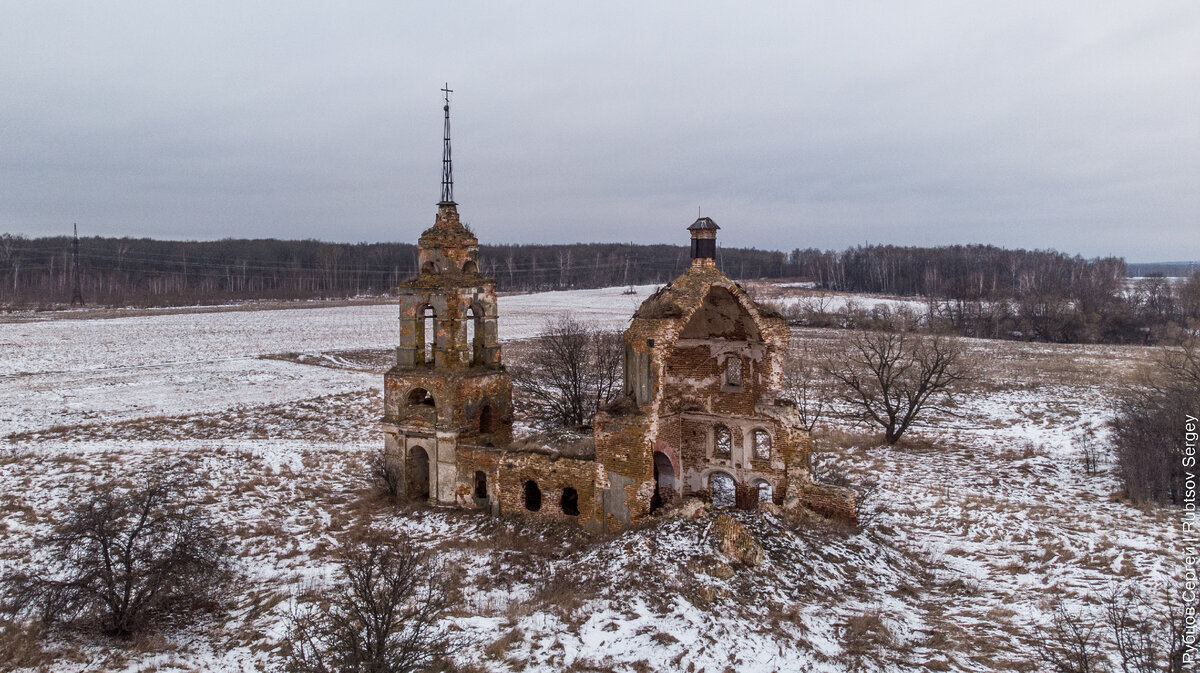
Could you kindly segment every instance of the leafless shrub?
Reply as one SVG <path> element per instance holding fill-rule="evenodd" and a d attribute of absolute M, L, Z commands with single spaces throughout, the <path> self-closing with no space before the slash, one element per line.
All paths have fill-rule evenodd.
<path fill-rule="evenodd" d="M 881 664 L 880 660 L 887 647 L 893 644 L 894 638 L 879 609 L 874 609 L 849 617 L 842 626 L 841 641 L 846 654 L 852 659 L 852 670 L 878 670 Z"/>
<path fill-rule="evenodd" d="M 1181 673 L 1195 669 L 1195 626 L 1197 617 L 1200 613 L 1200 593 L 1184 591 L 1186 584 L 1176 585 L 1173 599 L 1169 602 L 1164 619 L 1160 620 L 1163 631 L 1166 657 L 1166 667 L 1162 669 L 1168 673 Z M 1185 655 L 1190 649 L 1193 657 L 1189 660 L 1185 660 Z"/>
<path fill-rule="evenodd" d="M 405 673 L 423 669 L 442 660 L 469 643 L 449 633 L 438 623 L 451 607 L 451 579 L 447 569 L 415 548 L 404 536 L 379 530 L 369 530 L 358 539 L 346 542 L 337 555 L 342 578 L 290 616 L 290 627 L 282 648 L 283 668 L 290 673 L 329 673 L 345 671 L 369 671 L 373 673 Z"/>
<path fill-rule="evenodd" d="M 1084 463 L 1085 473 L 1089 475 L 1093 475 L 1097 473 L 1101 456 L 1101 447 L 1095 440 L 1094 432 L 1088 429 L 1079 436 L 1079 445 L 1084 457 Z"/>
<path fill-rule="evenodd" d="M 1071 612 L 1060 602 L 1056 605 L 1051 623 L 1034 642 L 1039 659 L 1055 673 L 1099 673 L 1106 670 L 1105 665 L 1107 658 L 1102 651 L 1102 633 L 1099 625 L 1090 615 L 1083 612 Z"/>
<path fill-rule="evenodd" d="M 895 444 L 911 426 L 915 419 L 926 409 L 945 409 L 953 400 L 953 395 L 968 377 L 968 364 L 962 348 L 956 340 L 939 337 L 921 337 L 908 332 L 862 332 L 857 334 L 845 352 L 833 358 L 825 369 L 826 373 L 842 384 L 839 394 L 843 401 L 857 410 L 859 419 L 883 427 L 887 444 Z M 944 404 L 935 403 L 936 398 L 943 398 Z"/>
<path fill-rule="evenodd" d="M 1159 629 L 1148 601 L 1142 591 L 1135 584 L 1124 587 L 1113 587 L 1105 600 L 1104 611 L 1105 621 L 1112 635 L 1116 651 L 1121 660 L 1123 673 L 1153 673 L 1160 670 L 1157 665 L 1167 644 L 1164 640 L 1165 633 Z"/>
<path fill-rule="evenodd" d="M 517 402 L 522 413 L 543 429 L 565 428 L 576 429 L 588 427 L 597 410 L 616 396 L 621 390 L 622 347 L 620 335 L 614 332 L 605 332 L 592 325 L 577 320 L 569 314 L 547 322 L 524 362 L 511 368 L 518 393 Z"/>
<path fill-rule="evenodd" d="M 803 428 L 811 433 L 822 417 L 827 408 L 829 398 L 821 374 L 821 367 L 828 357 L 828 353 L 818 349 L 816 345 L 806 340 L 801 340 L 797 347 L 792 349 L 785 360 L 782 381 L 782 394 L 795 403 Z"/>
<path fill-rule="evenodd" d="M 1130 386 L 1116 404 L 1116 413 L 1112 425 L 1119 473 L 1124 485 L 1126 496 L 1137 502 L 1182 505 L 1184 496 L 1184 461 L 1185 439 L 1184 426 L 1188 415 L 1200 417 L 1200 340 L 1194 337 L 1183 342 L 1180 348 L 1165 350 L 1138 386 Z"/>
<path fill-rule="evenodd" d="M 134 479 L 131 487 L 111 481 L 100 486 L 93 494 L 71 510 L 48 537 L 37 542 L 48 554 L 49 568 L 5 577 L 5 587 L 19 614 L 34 614 L 49 622 L 82 618 L 97 619 L 105 633 L 125 638 L 152 625 L 158 616 L 191 614 L 204 606 L 228 577 L 231 549 L 225 531 L 209 520 L 198 504 L 192 466 L 181 463 L 155 465 Z"/>
<path fill-rule="evenodd" d="M 369 456 L 367 460 L 367 472 L 372 485 L 382 497 L 395 501 L 399 500 L 402 493 L 404 481 L 403 466 L 399 457 L 385 448 L 381 448 Z"/>
<path fill-rule="evenodd" d="M 887 513 L 888 509 L 880 497 L 880 486 L 877 481 L 869 479 L 859 484 L 854 488 L 857 511 L 857 523 L 862 528 L 869 528 L 880 515 Z"/>

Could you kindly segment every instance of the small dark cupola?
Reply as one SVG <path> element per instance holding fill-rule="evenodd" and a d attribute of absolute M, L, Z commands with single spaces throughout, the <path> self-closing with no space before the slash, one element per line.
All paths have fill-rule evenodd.
<path fill-rule="evenodd" d="M 691 254 L 693 266 L 701 265 L 708 266 L 715 266 L 716 248 L 716 232 L 720 227 L 709 217 L 699 217 L 688 229 L 691 233 Z"/>

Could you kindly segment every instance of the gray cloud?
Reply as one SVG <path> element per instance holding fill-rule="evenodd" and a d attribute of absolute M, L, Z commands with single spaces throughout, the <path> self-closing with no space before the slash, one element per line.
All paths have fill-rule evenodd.
<path fill-rule="evenodd" d="M 802 3 L 760 4 L 360 3 L 349 9 L 314 3 L 129 3 L 31 3 L 7 8 L 0 42 L 0 230 L 36 235 L 65 232 L 77 220 L 85 233 L 196 238 L 235 236 L 312 237 L 331 240 L 411 240 L 432 221 L 440 176 L 440 85 L 453 86 L 456 192 L 461 212 L 486 242 L 599 241 L 679 242 L 698 205 L 722 224 L 725 244 L 776 248 L 839 247 L 866 241 L 911 244 L 981 242 L 1148 259 L 1200 258 L 1200 7 L 1192 2 L 1102 3 Z"/>

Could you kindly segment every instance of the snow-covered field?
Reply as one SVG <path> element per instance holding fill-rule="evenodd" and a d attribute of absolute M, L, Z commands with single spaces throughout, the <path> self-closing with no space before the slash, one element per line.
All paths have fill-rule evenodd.
<path fill-rule="evenodd" d="M 0 324 L 0 436 L 90 420 L 110 422 L 143 417 L 219 410 L 237 405 L 281 403 L 312 397 L 315 391 L 347 391 L 382 385 L 379 376 L 340 369 L 328 369 L 263 357 L 287 353 L 307 353 L 395 347 L 398 330 L 398 310 L 393 303 L 320 308 L 144 315 L 97 320 L 56 320 Z M 577 317 L 609 329 L 623 329 L 637 305 L 655 288 L 643 285 L 635 295 L 626 295 L 618 288 L 508 296 L 500 298 L 501 341 L 533 337 L 548 319 L 570 309 Z"/>
<path fill-rule="evenodd" d="M 397 327 L 394 305 L 325 308 L 219 312 L 0 324 L 0 437 L 8 437 L 0 465 L 0 572 L 30 564 L 29 547 L 87 484 L 167 455 L 192 457 L 214 494 L 206 507 L 237 534 L 240 576 L 225 611 L 189 628 L 170 630 L 130 647 L 86 634 L 52 632 L 46 644 L 55 671 L 250 671 L 267 669 L 299 585 L 334 575 L 330 552 L 339 537 L 365 521 L 406 531 L 461 570 L 462 603 L 450 620 L 479 643 L 458 658 L 462 671 L 780 671 L 1037 670 L 1032 649 L 1058 598 L 1083 607 L 1123 581 L 1165 585 L 1180 567 L 1176 520 L 1168 513 L 1138 510 L 1112 497 L 1118 486 L 1108 463 L 1095 475 L 1084 474 L 1081 444 L 1085 432 L 1104 447 L 1111 398 L 1150 357 L 1149 349 L 968 341 L 986 365 L 986 375 L 953 416 L 928 419 L 904 448 L 881 448 L 862 428 L 831 421 L 816 465 L 821 472 L 846 474 L 852 483 L 878 482 L 880 488 L 864 505 L 871 523 L 855 531 L 815 523 L 794 530 L 768 515 L 738 514 L 767 551 L 764 566 L 730 573 L 716 559 L 706 532 L 710 520 L 669 519 L 616 536 L 589 541 L 574 529 L 437 508 L 390 508 L 368 500 L 360 460 L 378 447 L 379 362 L 352 355 L 392 347 Z M 499 308 L 502 341 L 533 336 L 546 319 L 566 312 L 618 330 L 653 287 L 629 296 L 616 289 L 503 297 Z M 796 341 L 826 342 L 844 338 L 837 330 L 797 330 Z"/>

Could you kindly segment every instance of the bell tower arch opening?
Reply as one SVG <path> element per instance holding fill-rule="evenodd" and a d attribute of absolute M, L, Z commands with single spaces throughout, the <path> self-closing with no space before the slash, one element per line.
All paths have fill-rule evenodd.
<path fill-rule="evenodd" d="M 434 348 L 436 340 L 436 313 L 432 305 L 426 305 L 421 309 L 416 332 L 416 356 L 417 364 L 432 367 L 435 363 L 435 355 Z"/>
<path fill-rule="evenodd" d="M 472 366 L 483 364 L 484 339 L 483 311 L 472 304 L 467 308 L 464 320 L 466 327 L 466 343 L 470 350 L 470 356 L 469 361 Z"/>

